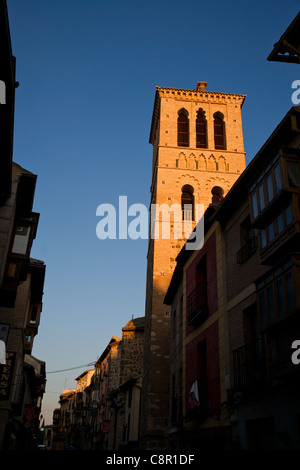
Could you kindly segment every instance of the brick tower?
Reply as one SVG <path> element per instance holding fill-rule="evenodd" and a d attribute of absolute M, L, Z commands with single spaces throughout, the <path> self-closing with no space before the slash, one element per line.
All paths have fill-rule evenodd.
<path fill-rule="evenodd" d="M 245 95 L 211 92 L 207 91 L 205 82 L 198 82 L 196 90 L 190 90 L 161 87 L 157 87 L 155 98 L 150 136 L 150 142 L 153 146 L 153 164 L 152 169 L 151 204 L 166 204 L 170 206 L 177 203 L 184 209 L 184 205 L 190 209 L 182 212 L 183 218 L 192 220 L 193 227 L 197 221 L 194 208 L 199 204 L 203 204 L 205 210 L 211 202 L 217 201 L 225 195 L 245 168 L 245 157 L 242 126 L 241 109 L 245 99 Z M 167 447 L 167 434 L 169 423 L 169 310 L 163 301 L 175 266 L 176 256 L 185 242 L 185 238 L 174 238 L 171 231 L 169 239 L 149 237 L 147 260 L 146 309 L 144 369 L 141 420 L 141 446 L 146 449 L 163 449 Z M 165 217 L 161 214 L 158 222 L 161 228 Z"/>

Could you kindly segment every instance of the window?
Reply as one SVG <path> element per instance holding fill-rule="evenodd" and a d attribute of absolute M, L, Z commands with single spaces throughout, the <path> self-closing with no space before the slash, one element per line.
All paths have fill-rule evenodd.
<path fill-rule="evenodd" d="M 201 109 L 197 112 L 196 127 L 196 147 L 199 148 L 207 148 L 207 125 L 204 111 Z"/>
<path fill-rule="evenodd" d="M 265 206 L 265 202 L 264 187 L 263 183 L 261 184 L 260 184 L 258 188 L 259 196 L 259 202 L 261 212 L 263 210 Z"/>
<path fill-rule="evenodd" d="M 178 118 L 178 146 L 187 147 L 189 146 L 189 122 L 188 115 L 187 111 L 183 110 L 182 109 L 179 113 Z"/>
<path fill-rule="evenodd" d="M 33 305 L 32 307 L 31 314 L 30 323 L 36 323 L 38 311 L 38 307 L 37 305 Z"/>
<path fill-rule="evenodd" d="M 288 181 L 288 183 L 291 188 L 300 188 L 300 173 L 299 162 L 297 161 L 293 161 L 287 160 L 286 162 Z"/>
<path fill-rule="evenodd" d="M 182 216 L 183 220 L 190 221 L 194 220 L 194 194 L 193 196 L 194 191 L 193 187 L 189 185 L 186 185 L 182 187 L 181 201 L 182 212 Z"/>
<path fill-rule="evenodd" d="M 250 193 L 252 212 L 252 216 L 254 220 L 274 199 L 277 194 L 281 191 L 282 187 L 282 177 L 281 172 L 280 165 L 278 161 L 279 156 L 277 155 L 273 160 L 258 177 L 250 189 Z"/>
<path fill-rule="evenodd" d="M 294 284 L 292 274 L 292 272 L 289 272 L 289 273 L 285 275 L 285 282 L 286 286 L 287 298 L 288 309 L 291 309 L 295 307 L 295 295 Z"/>
<path fill-rule="evenodd" d="M 250 257 L 254 254 L 257 248 L 257 238 L 255 235 L 253 227 L 251 225 L 250 214 L 240 225 L 240 243 L 241 249 L 237 253 L 237 263 L 242 264 Z"/>
<path fill-rule="evenodd" d="M 31 343 L 32 337 L 32 331 L 30 330 L 26 330 L 25 337 L 27 342 L 30 343 Z"/>
<path fill-rule="evenodd" d="M 214 135 L 215 149 L 218 149 L 222 150 L 226 149 L 225 142 L 225 125 L 223 119 L 223 115 L 220 113 L 216 113 L 214 116 Z"/>
<path fill-rule="evenodd" d="M 284 229 L 284 227 L 283 216 L 281 212 L 277 217 L 277 233 L 280 234 Z"/>
<path fill-rule="evenodd" d="M 292 260 L 284 263 L 276 269 L 272 271 L 257 283 L 258 296 L 259 318 L 260 326 L 263 327 L 281 318 L 289 313 L 296 307 L 295 286 L 294 280 L 295 268 L 293 267 Z"/>
<path fill-rule="evenodd" d="M 275 237 L 274 228 L 274 226 L 273 221 L 272 221 L 267 228 L 268 240 L 270 242 L 272 242 Z"/>
<path fill-rule="evenodd" d="M 261 245 L 262 249 L 266 247 L 267 244 L 266 231 L 267 230 L 263 229 L 260 231 L 261 241 Z"/>
<path fill-rule="evenodd" d="M 261 324 L 263 325 L 265 324 L 267 319 L 266 304 L 265 294 L 263 291 L 259 296 L 260 317 Z"/>
<path fill-rule="evenodd" d="M 30 233 L 30 227 L 28 226 L 23 226 L 19 225 L 16 229 L 14 241 L 12 249 L 12 252 L 16 254 L 26 255 L 28 250 L 28 245 Z"/>
<path fill-rule="evenodd" d="M 216 186 L 214 187 L 213 187 L 211 191 L 212 195 L 212 203 L 220 203 L 224 196 L 224 191 L 222 187 Z"/>
<path fill-rule="evenodd" d="M 272 173 L 269 173 L 267 176 L 266 180 L 267 184 L 267 196 L 269 203 L 274 197 L 274 183 L 272 175 Z"/>
<path fill-rule="evenodd" d="M 278 212 L 274 214 L 272 220 L 260 231 L 261 243 L 261 248 L 263 249 L 285 231 L 292 222 L 293 218 L 291 204 L 283 208 Z"/>
<path fill-rule="evenodd" d="M 197 326 L 206 320 L 208 315 L 208 302 L 207 279 L 207 261 L 205 255 L 196 266 L 196 274 L 195 272 L 196 285 L 195 289 L 189 294 L 188 299 L 188 324 L 190 325 Z"/>
<path fill-rule="evenodd" d="M 268 338 L 268 343 L 270 366 L 269 370 L 272 375 L 278 371 L 282 372 L 285 365 L 290 362 L 290 355 L 291 357 L 290 349 L 290 345 L 292 342 L 292 337 L 290 338 L 290 333 L 285 331 L 280 334 L 274 334 Z"/>
<path fill-rule="evenodd" d="M 290 203 L 285 209 L 285 215 L 286 225 L 288 225 L 293 221 L 292 210 Z"/>
<path fill-rule="evenodd" d="M 21 217 L 18 221 L 15 231 L 13 243 L 12 248 L 12 254 L 26 256 L 28 256 L 35 233 L 35 229 L 36 229 L 39 217 L 39 214 L 33 213 L 29 213 Z"/>
<path fill-rule="evenodd" d="M 257 194 L 258 193 L 254 192 L 251 197 L 252 201 L 252 205 L 253 217 L 256 218 L 258 214 L 258 207 L 257 198 Z"/>
<path fill-rule="evenodd" d="M 278 193 L 282 188 L 282 180 L 280 168 L 278 163 L 274 168 L 274 173 L 275 183 L 276 193 Z"/>

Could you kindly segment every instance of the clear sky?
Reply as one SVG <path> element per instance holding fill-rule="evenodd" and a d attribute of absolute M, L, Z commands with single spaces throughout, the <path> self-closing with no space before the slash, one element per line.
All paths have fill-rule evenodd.
<path fill-rule="evenodd" d="M 133 0 L 7 0 L 13 52 L 17 60 L 17 80 L 21 83 L 16 91 L 14 161 L 38 176 L 33 210 L 41 214 L 37 235 L 31 255 L 44 261 L 47 265 L 42 316 L 32 355 L 46 362 L 47 384 L 42 411 L 48 425 L 52 423 L 52 413 L 64 388 L 75 388 L 75 378 L 86 369 L 82 366 L 98 359 L 113 335 L 121 336 L 121 329 L 131 318 L 144 315 L 145 299 L 147 240 L 99 240 L 96 235 L 96 207 L 106 202 L 118 208 L 119 195 L 128 196 L 128 205 L 139 203 L 148 206 L 150 199 L 152 152 L 149 137 L 155 91 L 156 86 L 194 89 L 198 81 L 206 81 L 208 90 L 248 95 L 242 110 L 246 160 L 248 164 L 291 106 L 292 82 L 300 78 L 299 65 L 268 62 L 267 57 L 276 41 L 298 13 L 298 0 L 262 0 L 258 2 L 225 1 Z M 51 372 L 65 369 L 74 369 L 62 372 Z"/>

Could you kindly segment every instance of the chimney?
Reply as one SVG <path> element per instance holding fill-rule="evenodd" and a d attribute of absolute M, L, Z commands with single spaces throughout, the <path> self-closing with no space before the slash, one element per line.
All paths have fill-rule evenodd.
<path fill-rule="evenodd" d="M 207 84 L 207 82 L 198 82 L 197 85 L 197 91 L 206 92 Z"/>

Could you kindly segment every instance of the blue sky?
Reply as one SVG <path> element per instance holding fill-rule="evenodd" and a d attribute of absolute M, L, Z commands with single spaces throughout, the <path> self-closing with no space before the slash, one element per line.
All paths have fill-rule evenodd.
<path fill-rule="evenodd" d="M 156 86 L 194 89 L 198 81 L 206 81 L 208 90 L 246 94 L 247 98 L 242 110 L 246 161 L 250 161 L 291 106 L 292 82 L 300 78 L 299 65 L 268 62 L 267 57 L 276 41 L 298 13 L 297 0 L 251 2 L 229 1 L 202 2 L 194 0 L 111 1 L 95 0 L 7 0 L 13 52 L 17 60 L 17 80 L 21 83 L 16 91 L 14 161 L 38 176 L 34 206 L 34 210 L 41 213 L 37 236 L 33 246 L 32 256 L 44 260 L 47 266 L 43 310 L 38 335 L 35 339 L 33 354 L 47 363 L 47 387 L 42 410 L 47 424 L 51 424 L 52 412 L 63 389 L 76 387 L 75 379 L 85 368 L 51 374 L 57 370 L 68 369 L 96 361 L 113 335 L 121 336 L 121 329 L 131 317 L 144 316 L 147 240 L 99 240 L 96 236 L 96 207 L 104 202 L 118 206 L 119 195 L 127 195 L 129 204 L 138 203 L 149 205 L 152 157 L 149 135 Z"/>

